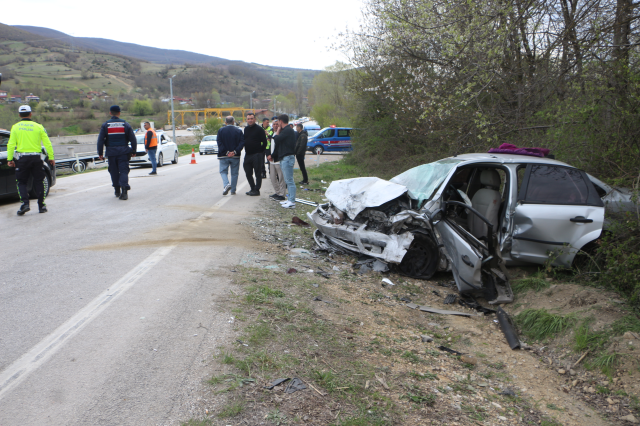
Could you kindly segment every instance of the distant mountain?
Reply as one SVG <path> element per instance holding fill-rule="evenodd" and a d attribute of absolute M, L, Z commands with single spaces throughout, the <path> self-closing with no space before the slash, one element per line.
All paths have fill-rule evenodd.
<path fill-rule="evenodd" d="M 165 64 L 176 64 L 191 63 L 195 64 L 204 63 L 215 65 L 226 64 L 232 61 L 222 58 L 180 50 L 163 49 L 122 42 L 101 38 L 75 37 L 56 30 L 41 27 L 16 25 L 12 27 L 20 30 L 43 37 L 43 38 L 56 40 L 67 45 L 72 44 L 79 48 L 126 56 L 150 62 Z"/>

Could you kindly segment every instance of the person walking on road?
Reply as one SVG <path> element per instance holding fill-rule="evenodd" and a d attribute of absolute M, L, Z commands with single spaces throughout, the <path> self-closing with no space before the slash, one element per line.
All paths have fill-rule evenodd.
<path fill-rule="evenodd" d="M 231 190 L 231 195 L 235 195 L 236 191 L 240 161 L 241 153 L 245 143 L 243 132 L 239 128 L 234 125 L 235 121 L 233 116 L 228 116 L 225 120 L 225 126 L 220 129 L 217 134 L 218 154 L 218 158 L 220 161 L 220 174 L 222 178 L 224 188 L 223 195 L 227 195 Z M 231 182 L 229 182 L 228 173 L 229 168 L 231 168 Z"/>
<path fill-rule="evenodd" d="M 304 128 L 302 124 L 297 124 L 298 136 L 296 142 L 295 154 L 296 158 L 298 164 L 303 177 L 301 182 L 298 184 L 307 185 L 308 183 L 308 177 L 305 165 L 305 155 L 307 148 L 308 136 L 308 132 Z"/>
<path fill-rule="evenodd" d="M 42 156 L 42 143 L 46 147 L 50 167 L 55 167 L 53 147 L 43 126 L 31 120 L 32 113 L 29 105 L 21 105 L 18 110 L 21 120 L 12 126 L 7 148 L 7 165 L 15 168 L 15 173 L 21 204 L 17 213 L 20 217 L 30 210 L 30 203 L 28 189 L 29 177 L 33 177 L 33 188 L 38 198 L 39 214 L 48 212 L 45 202 L 46 195 L 44 185 L 45 174 Z"/>
<path fill-rule="evenodd" d="M 135 155 L 137 148 L 137 140 L 133 130 L 129 123 L 120 118 L 121 110 L 118 105 L 112 105 L 110 109 L 111 118 L 102 125 L 98 138 L 97 145 L 97 152 L 100 159 L 103 160 L 105 154 L 108 159 L 108 168 L 115 191 L 115 196 L 122 200 L 127 200 L 130 187 L 128 180 L 130 158 Z M 106 145 L 106 153 L 102 153 Z"/>
<path fill-rule="evenodd" d="M 277 201 L 282 201 L 286 200 L 285 196 L 286 190 L 286 186 L 282 172 L 280 163 L 276 156 L 276 147 L 275 140 L 271 140 L 270 152 L 267 157 L 270 168 L 270 176 L 272 185 L 276 192 L 269 197 Z M 277 120 L 273 122 L 272 127 L 275 133 L 278 129 L 278 124 Z"/>
<path fill-rule="evenodd" d="M 280 160 L 282 172 L 288 191 L 288 200 L 281 203 L 282 207 L 287 208 L 295 208 L 296 188 L 293 177 L 293 172 L 295 161 L 295 154 L 296 140 L 294 130 L 288 124 L 289 118 L 287 114 L 283 114 L 278 117 L 279 126 L 274 139 L 276 147 L 276 157 Z"/>
<path fill-rule="evenodd" d="M 151 162 L 152 167 L 152 171 L 149 175 L 156 175 L 157 173 L 156 168 L 157 170 L 157 137 L 155 129 L 151 128 L 150 122 L 146 121 L 144 125 L 146 132 L 144 141 L 145 149 Z"/>
<path fill-rule="evenodd" d="M 262 176 L 264 164 L 264 157 L 268 146 L 268 142 L 266 134 L 263 128 L 256 124 L 255 114 L 249 113 L 247 116 L 247 125 L 244 130 L 245 154 L 243 166 L 246 176 L 251 188 L 246 194 L 250 196 L 259 196 L 262 182 Z M 255 182 L 253 177 L 255 173 Z"/>
<path fill-rule="evenodd" d="M 266 173 L 266 168 L 265 166 L 269 167 L 269 161 L 266 159 L 270 152 L 272 139 L 274 132 L 270 124 L 270 120 L 265 117 L 262 122 L 262 127 L 264 130 L 268 141 L 267 146 L 267 150 L 265 150 L 262 168 L 262 178 L 265 179 L 267 178 Z"/>

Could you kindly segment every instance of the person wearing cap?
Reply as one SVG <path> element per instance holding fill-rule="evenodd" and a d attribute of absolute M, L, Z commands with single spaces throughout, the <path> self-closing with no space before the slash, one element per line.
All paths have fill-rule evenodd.
<path fill-rule="evenodd" d="M 144 125 L 146 132 L 144 141 L 145 149 L 151 162 L 152 167 L 152 171 L 150 175 L 157 175 L 156 167 L 157 169 L 157 136 L 155 130 L 151 126 L 150 122 L 146 121 Z"/>
<path fill-rule="evenodd" d="M 135 155 L 137 147 L 137 141 L 132 127 L 124 120 L 119 118 L 122 109 L 117 105 L 112 105 L 110 109 L 111 118 L 102 125 L 98 138 L 97 145 L 97 152 L 100 159 L 104 160 L 103 151 L 106 145 L 106 155 L 108 159 L 108 170 L 111 176 L 112 184 L 115 189 L 115 196 L 122 200 L 128 200 L 128 192 L 131 188 L 128 182 L 129 166 L 130 158 Z"/>
<path fill-rule="evenodd" d="M 46 149 L 50 166 L 55 167 L 53 147 L 43 126 L 31 120 L 32 112 L 29 105 L 21 105 L 18 110 L 21 121 L 12 126 L 7 148 L 7 155 L 8 165 L 15 168 L 16 179 L 20 198 L 22 203 L 17 213 L 20 217 L 30 210 L 28 187 L 29 178 L 33 176 L 33 188 L 38 198 L 39 213 L 47 213 L 47 208 L 45 202 L 46 195 L 44 185 L 45 174 L 42 156 L 42 143 Z"/>

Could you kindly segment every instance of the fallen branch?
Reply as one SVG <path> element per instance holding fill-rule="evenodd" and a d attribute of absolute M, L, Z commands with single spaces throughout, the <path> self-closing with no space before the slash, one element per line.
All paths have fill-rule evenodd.
<path fill-rule="evenodd" d="M 306 383 L 319 394 L 323 397 L 326 396 L 322 393 L 317 389 L 309 382 Z"/>
<path fill-rule="evenodd" d="M 572 368 L 577 366 L 586 356 L 590 351 L 590 349 L 589 349 L 573 364 Z"/>

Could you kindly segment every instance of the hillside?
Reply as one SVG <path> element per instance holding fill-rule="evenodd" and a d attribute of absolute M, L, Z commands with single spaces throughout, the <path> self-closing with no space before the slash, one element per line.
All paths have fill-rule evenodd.
<path fill-rule="evenodd" d="M 38 95 L 43 102 L 39 112 L 48 120 L 47 127 L 58 134 L 78 134 L 92 131 L 103 113 L 96 113 L 105 109 L 109 104 L 118 103 L 126 108 L 136 101 L 144 101 L 144 106 L 128 113 L 139 121 L 143 115 L 161 124 L 165 123 L 168 103 L 160 101 L 169 97 L 169 76 L 176 75 L 173 81 L 174 96 L 192 100 L 193 105 L 176 105 L 177 108 L 198 108 L 228 105 L 249 106 L 250 93 L 254 92 L 253 100 L 255 108 L 271 108 L 276 97 L 279 110 L 304 113 L 310 110 L 304 99 L 317 71 L 272 67 L 199 55 L 208 59 L 206 63 L 185 62 L 178 64 L 179 54 L 192 59 L 192 53 L 157 49 L 157 54 L 176 59 L 172 64 L 158 63 L 121 54 L 127 48 L 149 50 L 141 46 L 98 39 L 92 48 L 80 40 L 52 30 L 39 29 L 40 34 L 31 33 L 20 28 L 0 24 L 0 71 L 3 75 L 2 89 L 8 91 L 10 96 Z M 4 106 L 0 103 L 0 127 L 8 127 L 15 119 L 16 104 Z M 110 48 L 121 53 L 106 52 Z"/>
<path fill-rule="evenodd" d="M 178 50 L 161 49 L 130 43 L 120 42 L 112 40 L 100 38 L 75 37 L 56 30 L 40 27 L 18 25 L 12 27 L 49 39 L 54 39 L 63 43 L 69 47 L 72 45 L 77 49 L 86 50 L 91 50 L 127 56 L 145 61 L 163 64 L 183 64 L 185 63 L 218 65 L 232 62 L 225 59 L 186 51 Z"/>

